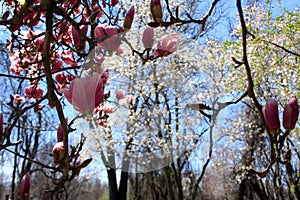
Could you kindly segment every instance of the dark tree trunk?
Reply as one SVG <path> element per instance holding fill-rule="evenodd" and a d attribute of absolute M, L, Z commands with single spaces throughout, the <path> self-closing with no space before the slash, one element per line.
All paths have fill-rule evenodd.
<path fill-rule="evenodd" d="M 109 187 L 109 199 L 112 200 L 119 200 L 118 197 L 118 192 L 116 176 L 116 170 L 112 168 L 109 168 L 107 171 L 108 175 Z"/>

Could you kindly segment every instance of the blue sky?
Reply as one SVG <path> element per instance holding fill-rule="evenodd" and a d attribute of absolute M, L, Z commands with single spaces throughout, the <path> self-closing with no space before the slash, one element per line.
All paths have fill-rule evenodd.
<path fill-rule="evenodd" d="M 297 7 L 299 7 L 300 3 L 298 0 L 283 0 L 282 2 L 282 6 L 287 8 L 289 10 L 293 10 Z"/>

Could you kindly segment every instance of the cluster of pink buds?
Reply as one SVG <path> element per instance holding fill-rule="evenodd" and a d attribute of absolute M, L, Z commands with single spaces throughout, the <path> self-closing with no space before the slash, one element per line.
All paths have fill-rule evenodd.
<path fill-rule="evenodd" d="M 142 42 L 147 51 L 151 51 L 154 41 L 154 29 L 151 27 L 158 27 L 162 25 L 163 23 L 163 15 L 162 8 L 160 0 L 151 0 L 150 5 L 150 9 L 152 17 L 154 21 L 155 22 L 150 22 L 149 25 L 150 27 L 146 28 L 143 34 Z M 153 57 L 162 57 L 167 56 L 171 54 L 176 51 L 177 48 L 179 43 L 179 35 L 177 34 L 168 34 L 170 35 L 165 35 L 159 39 L 157 43 L 157 47 L 154 51 L 153 55 L 155 56 Z"/>
<path fill-rule="evenodd" d="M 133 103 L 133 96 L 131 95 L 125 95 L 125 91 L 123 90 L 119 90 L 121 89 L 117 90 L 116 90 L 115 94 L 116 98 L 118 101 L 124 99 L 125 99 L 126 103 L 130 105 Z"/>
<path fill-rule="evenodd" d="M 30 99 L 33 98 L 37 100 L 39 100 L 43 95 L 43 90 L 34 86 L 32 87 L 26 88 L 25 91 L 26 96 Z"/>
<path fill-rule="evenodd" d="M 32 42 L 27 42 L 18 50 L 12 52 L 9 56 L 9 58 L 11 62 L 10 70 L 17 75 L 26 70 L 30 71 L 30 69 L 35 68 L 41 67 L 43 64 L 39 62 L 41 60 L 42 56 L 43 48 L 44 36 L 40 36 L 40 32 L 38 31 L 32 32 L 30 28 L 28 31 L 22 31 L 21 34 L 21 38 L 26 41 L 30 41 Z M 8 41 L 9 45 L 12 45 L 15 41 L 14 37 L 11 41 Z"/>
<path fill-rule="evenodd" d="M 299 108 L 296 97 L 292 97 L 290 101 L 284 106 L 283 117 L 283 124 L 284 128 L 288 131 L 290 131 L 294 129 L 298 119 L 299 113 Z M 273 100 L 272 98 L 267 101 L 265 109 L 265 116 L 266 122 L 268 127 L 271 132 L 276 132 L 280 129 L 280 125 L 278 107 L 278 103 L 274 98 Z"/>
<path fill-rule="evenodd" d="M 107 118 L 108 120 L 109 114 L 110 114 L 114 112 L 114 108 L 109 104 L 108 105 L 107 103 L 103 105 L 96 108 L 95 111 L 97 122 L 100 126 L 106 127 L 107 123 Z"/>
<path fill-rule="evenodd" d="M 175 52 L 176 51 L 179 44 L 179 35 L 175 33 L 172 34 L 166 35 L 165 35 L 158 40 L 156 49 L 155 49 L 153 54 L 154 54 L 155 57 L 162 57 L 167 56 Z M 148 27 L 144 30 L 142 38 L 143 47 L 144 46 L 146 50 L 150 51 L 152 49 L 154 41 L 154 28 L 150 27 Z"/>

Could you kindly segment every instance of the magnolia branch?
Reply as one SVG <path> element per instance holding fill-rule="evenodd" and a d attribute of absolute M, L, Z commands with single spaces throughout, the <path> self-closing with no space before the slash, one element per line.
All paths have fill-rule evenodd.
<path fill-rule="evenodd" d="M 63 135 L 63 142 L 65 149 L 64 161 L 63 176 L 62 174 L 61 181 L 57 184 L 57 188 L 53 191 L 50 191 L 49 194 L 51 196 L 57 193 L 62 188 L 63 188 L 65 183 L 68 179 L 68 174 L 70 166 L 70 161 L 68 149 L 69 144 L 68 143 L 68 128 L 66 122 L 61 104 L 55 93 L 55 85 L 54 81 L 52 77 L 51 66 L 50 62 L 51 56 L 50 48 L 51 43 L 53 23 L 53 11 L 55 4 L 54 0 L 48 3 L 48 4 L 46 15 L 46 30 L 44 44 L 43 58 L 44 64 L 44 72 L 47 80 L 48 98 L 51 102 L 53 102 L 56 107 L 56 110 L 62 126 L 64 134 Z"/>
<path fill-rule="evenodd" d="M 161 24 L 160 24 L 156 22 L 151 22 L 147 25 L 154 27 L 156 27 L 160 25 L 167 28 L 170 26 L 175 25 L 182 25 L 192 23 L 201 24 L 202 26 L 202 30 L 204 30 L 207 19 L 210 17 L 216 5 L 220 0 L 214 0 L 211 5 L 207 13 L 200 19 L 195 19 L 188 13 L 186 13 L 188 20 L 184 20 L 179 18 L 178 14 L 179 10 L 178 5 L 176 8 L 176 14 L 175 18 L 169 6 L 169 2 L 170 1 L 166 0 L 167 7 L 168 13 L 169 13 L 171 17 L 169 22 L 161 22 Z"/>
<path fill-rule="evenodd" d="M 243 60 L 242 62 L 245 67 L 248 83 L 247 94 L 254 102 L 254 104 L 259 113 L 264 126 L 267 128 L 267 131 L 270 142 L 271 153 L 270 158 L 270 162 L 267 168 L 264 170 L 260 172 L 256 171 L 253 169 L 250 170 L 251 173 L 255 173 L 259 175 L 263 175 L 267 173 L 271 167 L 275 162 L 274 158 L 279 155 L 275 155 L 274 140 L 273 136 L 266 125 L 266 123 L 262 108 L 256 97 L 254 90 L 254 84 L 251 72 L 250 65 L 248 61 L 247 50 L 247 37 L 248 33 L 247 28 L 245 21 L 242 7 L 241 2 L 241 0 L 237 0 L 236 4 L 237 6 L 238 11 L 242 30 L 242 42 Z"/>

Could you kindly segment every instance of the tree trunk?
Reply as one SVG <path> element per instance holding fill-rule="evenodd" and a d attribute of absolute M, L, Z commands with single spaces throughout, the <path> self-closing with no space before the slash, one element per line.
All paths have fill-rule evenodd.
<path fill-rule="evenodd" d="M 112 200 L 119 200 L 118 197 L 118 192 L 116 176 L 116 170 L 112 168 L 109 168 L 107 171 L 108 175 L 109 187 L 109 199 Z"/>

